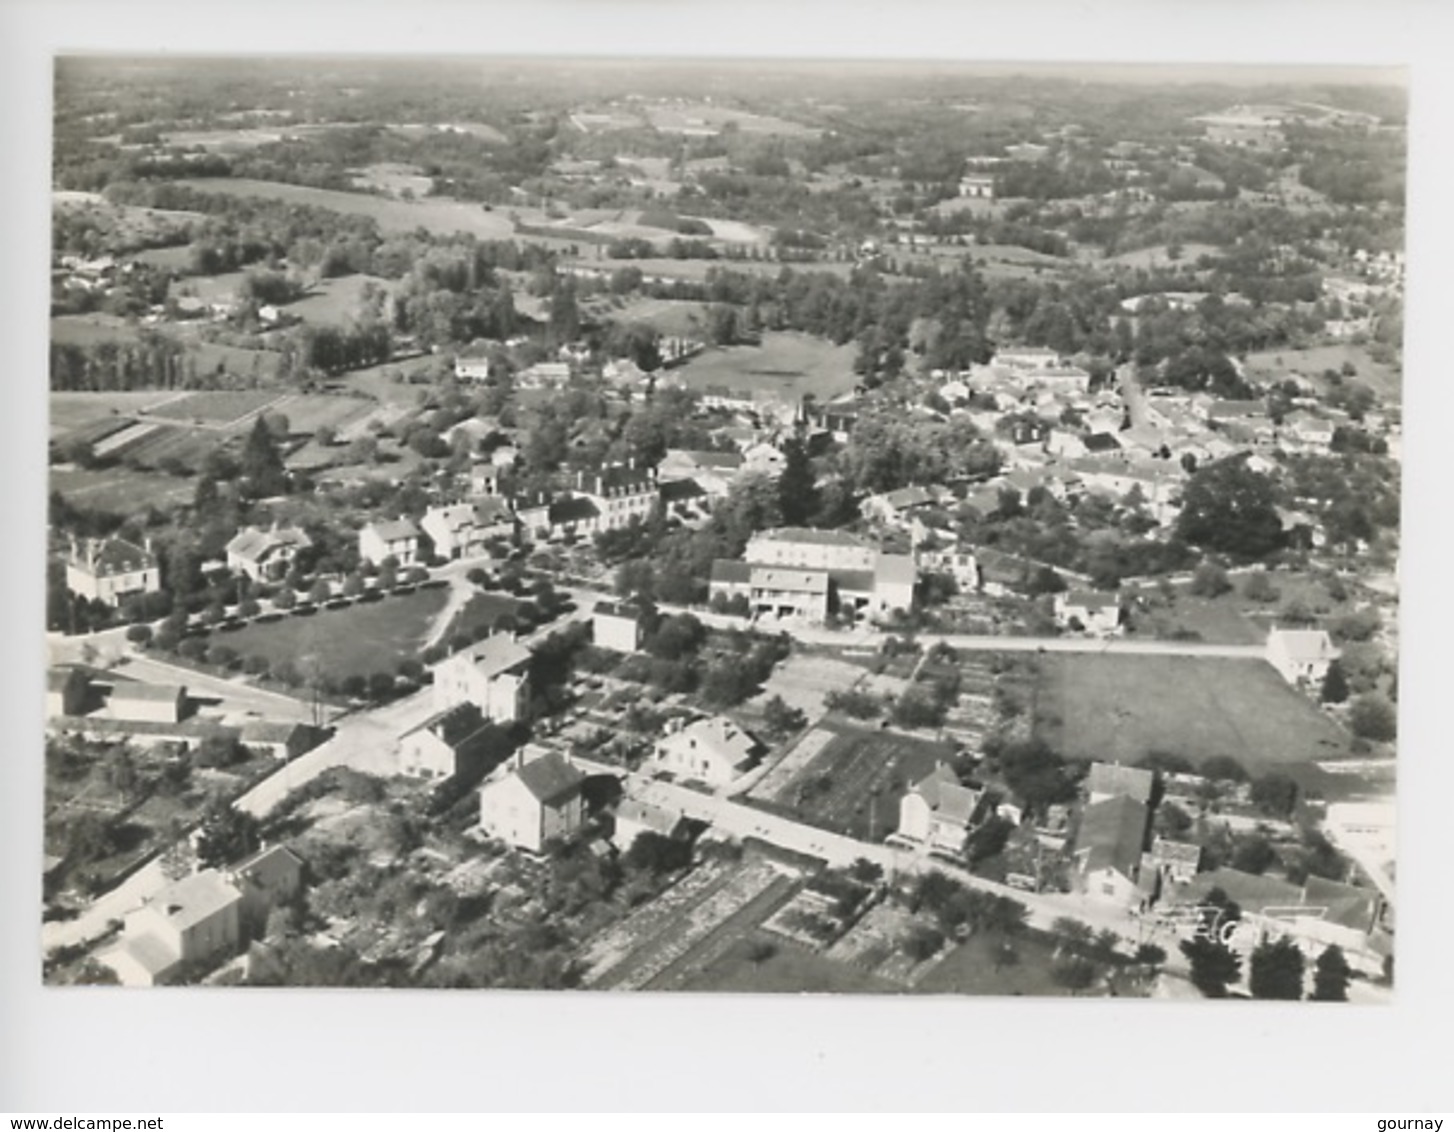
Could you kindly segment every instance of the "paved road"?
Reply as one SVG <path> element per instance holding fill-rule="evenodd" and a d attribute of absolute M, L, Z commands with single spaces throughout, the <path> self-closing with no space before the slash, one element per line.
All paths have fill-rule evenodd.
<path fill-rule="evenodd" d="M 153 683 L 184 684 L 190 693 L 220 697 L 228 709 L 254 712 L 263 718 L 273 721 L 312 723 L 315 712 L 315 705 L 288 695 L 259 688 L 242 677 L 224 678 L 203 673 L 191 668 L 171 664 L 152 655 L 135 653 L 121 660 L 114 670 L 118 675 Z M 316 708 L 325 723 L 339 712 L 325 703 Z"/>

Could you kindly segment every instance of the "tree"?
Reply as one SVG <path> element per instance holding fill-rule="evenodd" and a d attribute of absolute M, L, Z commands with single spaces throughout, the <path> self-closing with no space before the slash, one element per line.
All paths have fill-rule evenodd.
<path fill-rule="evenodd" d="M 917 963 L 926 961 L 943 948 L 945 941 L 945 935 L 935 927 L 916 923 L 903 938 L 901 945 L 904 953 Z"/>
<path fill-rule="evenodd" d="M 1223 998 L 1227 996 L 1227 987 L 1241 977 L 1241 960 L 1232 950 L 1222 943 L 1198 937 L 1181 942 L 1180 949 L 1191 965 L 1190 976 L 1193 985 L 1207 998 Z"/>
<path fill-rule="evenodd" d="M 1395 708 L 1384 696 L 1375 693 L 1358 696 L 1349 707 L 1349 725 L 1354 734 L 1360 738 L 1375 742 L 1389 742 L 1397 736 L 1397 717 Z"/>
<path fill-rule="evenodd" d="M 1296 782 L 1286 774 L 1270 772 L 1257 778 L 1252 784 L 1250 793 L 1251 801 L 1261 810 L 1270 816 L 1284 818 L 1290 816 L 1296 804 L 1298 796 L 1298 787 Z"/>
<path fill-rule="evenodd" d="M 284 493 L 287 486 L 287 475 L 272 432 L 263 418 L 259 415 L 247 440 L 241 457 L 240 476 L 245 492 L 256 499 Z"/>
<path fill-rule="evenodd" d="M 1224 567 L 1214 561 L 1204 561 L 1197 567 L 1190 584 L 1190 592 L 1197 596 L 1214 598 L 1231 590 L 1232 586 Z"/>
<path fill-rule="evenodd" d="M 1290 937 L 1284 936 L 1261 943 L 1251 955 L 1249 986 L 1253 997 L 1261 999 L 1288 1000 L 1296 1001 L 1302 998 L 1306 960 L 1300 948 Z"/>
<path fill-rule="evenodd" d="M 1089 960 L 1077 956 L 1057 965 L 1051 973 L 1058 984 L 1070 990 L 1073 994 L 1091 987 L 1099 975 L 1099 968 Z"/>
<path fill-rule="evenodd" d="M 1231 864 L 1234 869 L 1253 874 L 1260 875 L 1277 859 L 1276 851 L 1266 837 L 1255 834 L 1240 841 L 1232 857 Z"/>
<path fill-rule="evenodd" d="M 778 735 L 784 736 L 794 733 L 806 725 L 806 716 L 801 710 L 793 708 L 786 703 L 780 695 L 773 695 L 764 706 L 764 719 L 768 729 Z"/>
<path fill-rule="evenodd" d="M 236 861 L 256 851 L 260 842 L 259 823 L 251 814 L 237 809 L 225 801 L 216 801 L 209 806 L 202 820 L 196 840 L 196 854 L 198 866 L 203 869 L 222 866 Z"/>
<path fill-rule="evenodd" d="M 1341 948 L 1332 944 L 1319 955 L 1314 967 L 1314 986 L 1310 999 L 1314 1001 L 1346 1001 L 1348 985 L 1351 979 L 1352 971 Z"/>
<path fill-rule="evenodd" d="M 1347 701 L 1350 691 L 1345 673 L 1342 665 L 1337 659 L 1329 663 L 1322 685 L 1320 695 L 1321 702 L 1327 704 L 1339 704 Z"/>
<path fill-rule="evenodd" d="M 1176 533 L 1187 543 L 1247 561 L 1260 559 L 1283 545 L 1282 524 L 1277 511 L 1273 485 L 1268 477 L 1249 468 L 1243 458 L 1231 458 L 1209 465 L 1192 474 L 1183 491 L 1183 507 L 1177 521 Z"/>
<path fill-rule="evenodd" d="M 820 504 L 815 478 L 806 444 L 800 436 L 793 436 L 784 442 L 782 448 L 785 460 L 778 482 L 779 506 L 785 524 L 796 526 L 806 524 L 819 512 Z"/>

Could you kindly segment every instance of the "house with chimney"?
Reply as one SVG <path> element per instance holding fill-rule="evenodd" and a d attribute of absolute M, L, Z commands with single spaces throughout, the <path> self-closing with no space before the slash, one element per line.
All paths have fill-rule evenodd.
<path fill-rule="evenodd" d="M 1087 804 L 1082 812 L 1073 850 L 1076 887 L 1094 901 L 1130 908 L 1155 896 L 1155 870 L 1148 870 L 1143 880 L 1142 861 L 1150 810 L 1145 803 L 1124 794 Z"/>
<path fill-rule="evenodd" d="M 962 855 L 969 833 L 984 816 L 986 793 L 964 785 L 947 764 L 941 762 L 923 779 L 912 784 L 900 801 L 898 828 L 892 838 L 897 842 L 958 858 Z"/>
<path fill-rule="evenodd" d="M 477 781 L 504 758 L 510 747 L 508 736 L 502 729 L 485 717 L 477 705 L 465 702 L 441 711 L 400 735 L 397 764 L 399 773 L 411 777 L 436 780 L 460 779 Z"/>
<path fill-rule="evenodd" d="M 419 562 L 419 528 L 405 516 L 395 520 L 387 520 L 371 523 L 359 530 L 358 545 L 360 559 L 376 566 L 391 557 L 400 566 L 412 566 Z"/>
<path fill-rule="evenodd" d="M 539 853 L 550 840 L 570 837 L 582 828 L 586 816 L 582 790 L 586 776 L 561 753 L 528 746 L 519 751 L 511 762 L 482 786 L 479 792 L 480 816 L 478 828 L 483 834 L 528 852 Z"/>
<path fill-rule="evenodd" d="M 488 553 L 488 544 L 493 541 L 512 538 L 515 530 L 514 517 L 506 500 L 493 494 L 477 500 L 428 508 L 419 525 L 422 532 L 430 538 L 436 555 L 450 560 L 480 556 Z"/>
<path fill-rule="evenodd" d="M 276 524 L 266 530 L 250 526 L 239 531 L 226 546 L 227 568 L 234 573 L 240 573 L 260 583 L 280 580 L 290 572 L 299 553 L 312 547 L 312 541 L 302 529 L 291 526 L 281 527 Z"/>
<path fill-rule="evenodd" d="M 172 982 L 193 971 L 202 970 L 238 953 L 241 942 L 242 891 L 218 870 L 210 869 L 184 877 L 170 884 L 125 916 L 121 940 L 116 946 L 98 956 L 99 961 L 113 970 L 123 986 L 153 986 Z"/>
<path fill-rule="evenodd" d="M 680 719 L 670 722 L 668 732 L 654 745 L 652 770 L 673 774 L 677 779 L 698 781 L 712 787 L 725 787 L 752 767 L 759 748 L 754 738 L 724 716 L 712 716 L 682 727 Z"/>
<path fill-rule="evenodd" d="M 433 667 L 433 693 L 436 709 L 443 712 L 462 704 L 472 704 L 490 721 L 506 724 L 528 719 L 531 691 L 529 676 L 530 650 L 516 641 L 512 633 L 496 633 L 447 657 Z"/>
<path fill-rule="evenodd" d="M 66 583 L 69 590 L 90 600 L 117 606 L 130 597 L 159 592 L 161 588 L 159 562 L 149 545 L 142 546 L 118 537 L 99 539 L 72 540 L 66 566 Z"/>

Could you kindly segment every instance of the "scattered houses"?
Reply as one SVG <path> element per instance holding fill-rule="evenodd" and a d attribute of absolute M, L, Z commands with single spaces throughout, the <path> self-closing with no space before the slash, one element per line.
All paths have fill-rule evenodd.
<path fill-rule="evenodd" d="M 218 870 L 210 869 L 174 881 L 125 917 L 121 943 L 98 956 L 99 961 L 113 970 L 123 986 L 151 986 L 173 981 L 188 971 L 205 967 L 237 953 L 241 942 L 242 892 Z"/>

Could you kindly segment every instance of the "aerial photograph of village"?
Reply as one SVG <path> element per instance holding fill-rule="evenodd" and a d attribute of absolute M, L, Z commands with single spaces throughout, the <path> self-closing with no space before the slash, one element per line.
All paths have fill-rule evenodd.
<path fill-rule="evenodd" d="M 75 57 L 55 59 L 52 135 L 42 973 L 45 985 L 613 990 L 1391 1002 L 1394 996 L 1395 828 L 1407 91 L 1395 69 L 1315 75 L 932 63 L 507 58 Z"/>

